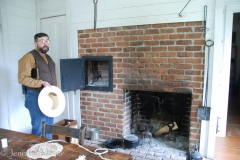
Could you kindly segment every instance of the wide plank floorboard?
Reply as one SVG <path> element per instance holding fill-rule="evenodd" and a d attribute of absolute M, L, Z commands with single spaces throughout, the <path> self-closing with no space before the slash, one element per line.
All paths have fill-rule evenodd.
<path fill-rule="evenodd" d="M 240 101 L 238 97 L 238 94 L 234 93 L 236 94 L 230 92 L 228 110 L 228 115 L 227 124 L 226 137 L 216 137 L 215 149 L 214 156 L 214 160 L 240 160 Z"/>

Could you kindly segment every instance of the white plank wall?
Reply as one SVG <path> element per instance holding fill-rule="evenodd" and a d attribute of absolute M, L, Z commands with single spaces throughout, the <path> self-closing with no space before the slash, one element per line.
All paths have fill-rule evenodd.
<path fill-rule="evenodd" d="M 39 17 L 42 18 L 52 17 L 54 16 L 65 15 L 66 13 L 66 0 L 45 0 L 43 1 L 39 1 Z"/>
<path fill-rule="evenodd" d="M 3 32 L 2 25 L 3 27 L 2 20 L 2 12 L 5 12 L 4 7 L 3 9 L 2 5 L 0 1 L 0 54 L 2 58 L 0 58 L 0 71 L 1 75 L 0 82 L 0 87 L 2 91 L 0 93 L 0 127 L 7 128 L 9 128 L 8 123 L 9 113 L 8 108 L 8 104 L 6 100 L 6 96 L 7 85 L 7 81 L 5 68 L 5 64 L 3 55 L 4 51 L 3 38 Z"/>
<path fill-rule="evenodd" d="M 110 27 L 120 26 L 137 25 L 143 24 L 166 23 L 178 22 L 197 21 L 205 19 L 203 13 L 204 9 L 204 5 L 208 5 L 208 19 L 213 21 L 214 15 L 214 1 L 204 0 L 192 0 L 185 8 L 182 13 L 182 17 L 179 17 L 179 13 L 184 7 L 188 1 L 184 0 L 153 0 L 149 1 L 141 0 L 123 0 L 119 1 L 103 0 L 99 0 L 97 4 L 97 28 Z M 75 30 L 80 29 L 88 29 L 93 28 L 94 12 L 94 5 L 93 1 L 75 0 L 70 0 L 71 18 L 71 29 Z"/>
<path fill-rule="evenodd" d="M 210 30 L 206 35 L 206 39 L 213 39 L 213 35 L 215 6 L 214 0 L 194 0 L 190 1 L 186 7 L 185 6 L 188 1 L 184 0 L 152 0 L 148 1 L 144 0 L 123 0 L 119 1 L 103 0 L 99 0 L 97 4 L 97 18 L 96 27 L 99 28 L 109 27 L 126 26 L 147 24 L 166 23 L 184 22 L 197 21 L 204 21 L 204 6 L 207 5 L 207 28 L 210 28 Z M 72 54 L 78 54 L 78 45 L 76 40 L 77 36 L 77 30 L 88 29 L 94 29 L 94 5 L 93 1 L 77 0 L 69 0 L 70 16 L 70 38 L 71 50 Z M 182 10 L 181 16 L 180 18 L 179 14 Z"/>
<path fill-rule="evenodd" d="M 0 109 L 5 111 L 0 114 L 5 118 L 0 120 L 0 127 L 8 128 L 14 130 L 16 130 L 28 132 L 30 129 L 30 118 L 27 110 L 24 106 L 24 96 L 22 93 L 21 86 L 18 82 L 17 77 L 18 63 L 18 59 L 27 52 L 34 48 L 33 41 L 33 36 L 36 31 L 36 19 L 35 0 L 23 0 L 19 1 L 15 0 L 1 0 L 2 24 L 2 28 L 3 32 L 2 35 L 4 48 L 4 52 L 1 53 L 1 57 L 4 57 L 4 73 L 6 80 L 3 87 L 4 88 L 4 94 L 1 94 L 1 99 L 5 99 L 0 102 Z M 9 113 L 6 112 L 9 111 Z"/>

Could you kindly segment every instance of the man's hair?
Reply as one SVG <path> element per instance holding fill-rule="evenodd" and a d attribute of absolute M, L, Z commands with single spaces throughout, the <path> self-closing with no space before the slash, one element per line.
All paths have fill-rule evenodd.
<path fill-rule="evenodd" d="M 45 33 L 37 33 L 36 35 L 35 33 L 34 39 L 35 43 L 38 39 L 39 38 L 46 36 L 49 38 L 47 34 Z"/>

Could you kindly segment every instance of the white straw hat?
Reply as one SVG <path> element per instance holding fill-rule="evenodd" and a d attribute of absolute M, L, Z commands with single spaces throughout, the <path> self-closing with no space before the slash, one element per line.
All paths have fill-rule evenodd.
<path fill-rule="evenodd" d="M 49 87 L 47 86 L 42 89 L 39 95 L 38 100 L 39 107 L 43 114 L 50 117 L 56 117 L 63 113 L 63 112 L 65 108 L 65 97 L 63 93 L 58 87 L 54 86 Z"/>

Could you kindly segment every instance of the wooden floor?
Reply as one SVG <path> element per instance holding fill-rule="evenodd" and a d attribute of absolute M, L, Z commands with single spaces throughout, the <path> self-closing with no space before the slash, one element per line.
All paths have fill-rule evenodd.
<path fill-rule="evenodd" d="M 238 97 L 238 93 L 234 92 L 232 94 L 231 92 L 229 98 L 228 113 L 227 126 L 226 137 L 222 138 L 220 137 L 216 137 L 216 142 L 215 149 L 214 160 L 240 160 L 240 101 Z"/>

